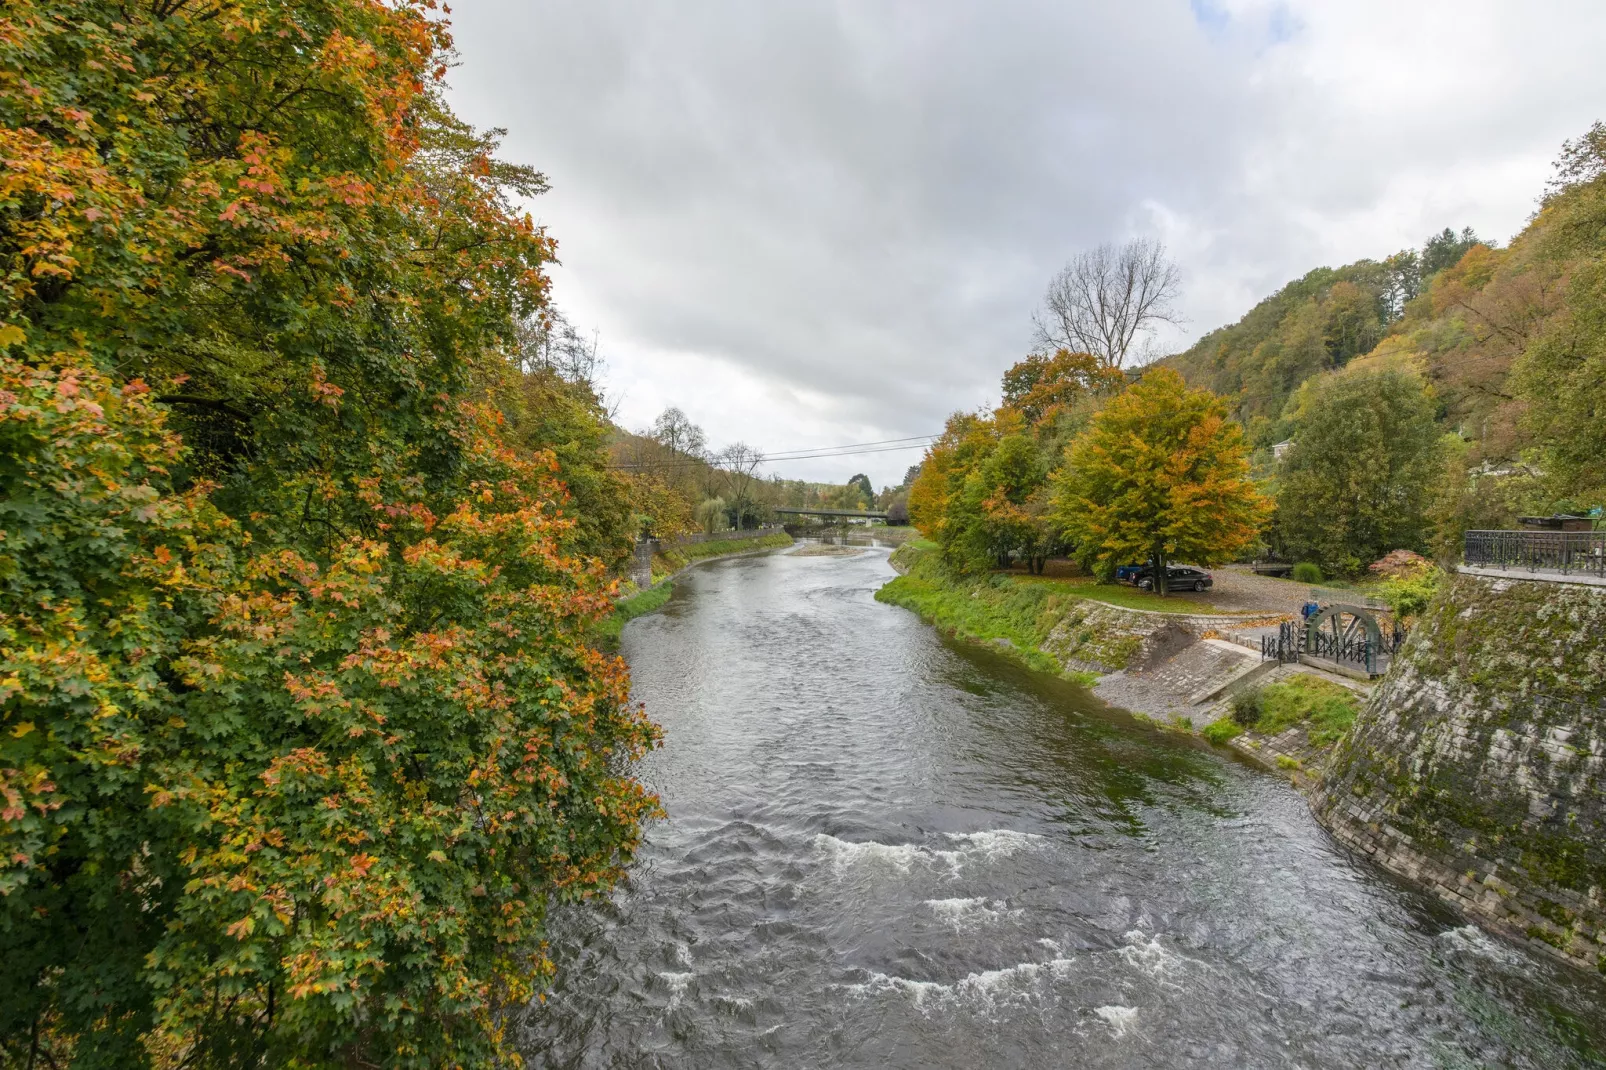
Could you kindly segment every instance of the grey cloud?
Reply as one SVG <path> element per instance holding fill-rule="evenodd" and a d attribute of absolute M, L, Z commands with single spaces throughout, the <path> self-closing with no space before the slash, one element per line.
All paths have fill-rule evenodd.
<path fill-rule="evenodd" d="M 641 394 L 679 399 L 716 437 L 790 446 L 921 433 L 996 393 L 997 374 L 1027 348 L 1030 314 L 1050 273 L 1077 248 L 1166 225 L 1188 280 L 1187 312 L 1194 335 L 1241 314 L 1249 302 L 1344 246 L 1325 226 L 1376 209 L 1397 167 L 1456 168 L 1534 144 L 1517 105 L 1499 104 L 1499 137 L 1470 138 L 1404 109 L 1395 124 L 1367 127 L 1367 109 L 1323 83 L 1313 25 L 1343 49 L 1354 45 L 1285 5 L 1156 3 L 744 2 L 479 2 L 453 15 L 463 65 L 453 73 L 455 103 L 472 122 L 509 127 L 506 153 L 546 170 L 555 189 L 532 207 L 560 239 L 559 300 L 573 295 Z M 762 385 L 775 411 L 755 412 L 677 377 L 678 354 L 709 358 Z M 879 481 L 896 481 L 908 457 L 866 457 Z M 831 475 L 847 461 L 794 469 L 800 474 Z M 1447 218 L 1398 236 L 1392 247 L 1412 241 Z"/>

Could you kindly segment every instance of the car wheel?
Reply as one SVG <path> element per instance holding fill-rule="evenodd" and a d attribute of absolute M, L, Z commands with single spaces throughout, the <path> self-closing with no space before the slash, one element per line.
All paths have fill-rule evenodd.
<path fill-rule="evenodd" d="M 1192 589 L 1196 592 L 1202 592 L 1204 589 L 1204 585 L 1202 581 L 1196 581 Z"/>
<path fill-rule="evenodd" d="M 1151 581 L 1145 579 L 1138 581 L 1137 586 L 1142 590 L 1150 590 L 1153 586 Z"/>

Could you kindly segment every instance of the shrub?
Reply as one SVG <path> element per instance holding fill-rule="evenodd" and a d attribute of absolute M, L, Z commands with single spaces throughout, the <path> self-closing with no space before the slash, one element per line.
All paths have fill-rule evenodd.
<path fill-rule="evenodd" d="M 1230 701 L 1231 717 L 1235 723 L 1244 727 L 1252 727 L 1257 724 L 1261 717 L 1263 700 L 1262 691 L 1258 688 L 1249 688 L 1240 691 L 1233 695 Z"/>
<path fill-rule="evenodd" d="M 1232 717 L 1223 717 L 1206 726 L 1201 731 L 1202 736 L 1213 743 L 1224 744 L 1244 732 L 1244 727 L 1236 722 Z"/>
<path fill-rule="evenodd" d="M 1294 566 L 1291 576 L 1294 581 L 1302 583 L 1322 583 L 1324 578 L 1319 566 L 1312 562 L 1300 562 Z"/>
<path fill-rule="evenodd" d="M 1378 594 L 1388 603 L 1396 618 L 1407 619 L 1416 617 L 1424 611 L 1435 596 L 1444 573 L 1436 567 L 1430 567 L 1425 570 L 1387 580 L 1378 586 Z"/>

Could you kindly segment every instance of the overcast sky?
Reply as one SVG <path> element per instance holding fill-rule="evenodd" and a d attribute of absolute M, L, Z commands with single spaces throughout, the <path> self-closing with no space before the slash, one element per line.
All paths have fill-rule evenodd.
<path fill-rule="evenodd" d="M 1606 1 L 1522 0 L 1192 0 L 462 0 L 451 16 L 462 63 L 451 75 L 454 105 L 471 123 L 508 128 L 503 155 L 545 171 L 553 189 L 529 206 L 560 242 L 555 297 L 572 321 L 598 334 L 621 424 L 637 429 L 670 403 L 682 407 L 719 447 L 739 438 L 769 452 L 935 433 L 949 412 L 997 401 L 999 374 L 1031 347 L 1031 316 L 1052 273 L 1081 248 L 1142 235 L 1162 239 L 1182 269 L 1184 329 L 1160 341 L 1171 350 L 1242 314 L 1258 300 L 1312 267 L 1386 255 L 1448 225 L 1507 241 L 1531 215 L 1560 143 L 1606 115 Z M 878 485 L 897 482 L 918 451 L 774 465 L 782 475 L 840 482 L 861 469 Z"/>

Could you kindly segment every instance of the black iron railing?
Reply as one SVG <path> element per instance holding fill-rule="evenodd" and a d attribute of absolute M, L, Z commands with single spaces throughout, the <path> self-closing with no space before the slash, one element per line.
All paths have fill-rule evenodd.
<path fill-rule="evenodd" d="M 1579 572 L 1606 577 L 1606 532 L 1523 531 L 1505 530 L 1501 531 L 1465 531 L 1464 560 L 1466 565 L 1479 567 L 1569 573 Z"/>
<path fill-rule="evenodd" d="M 1302 655 L 1348 665 L 1378 676 L 1386 666 L 1386 660 L 1402 648 L 1409 630 L 1395 621 L 1391 630 L 1383 633 L 1380 643 L 1373 642 L 1365 633 L 1351 636 L 1337 635 L 1319 629 L 1312 644 L 1305 625 L 1296 622 L 1282 622 L 1276 635 L 1263 635 L 1261 641 L 1262 659 L 1287 664 L 1297 662 Z"/>

